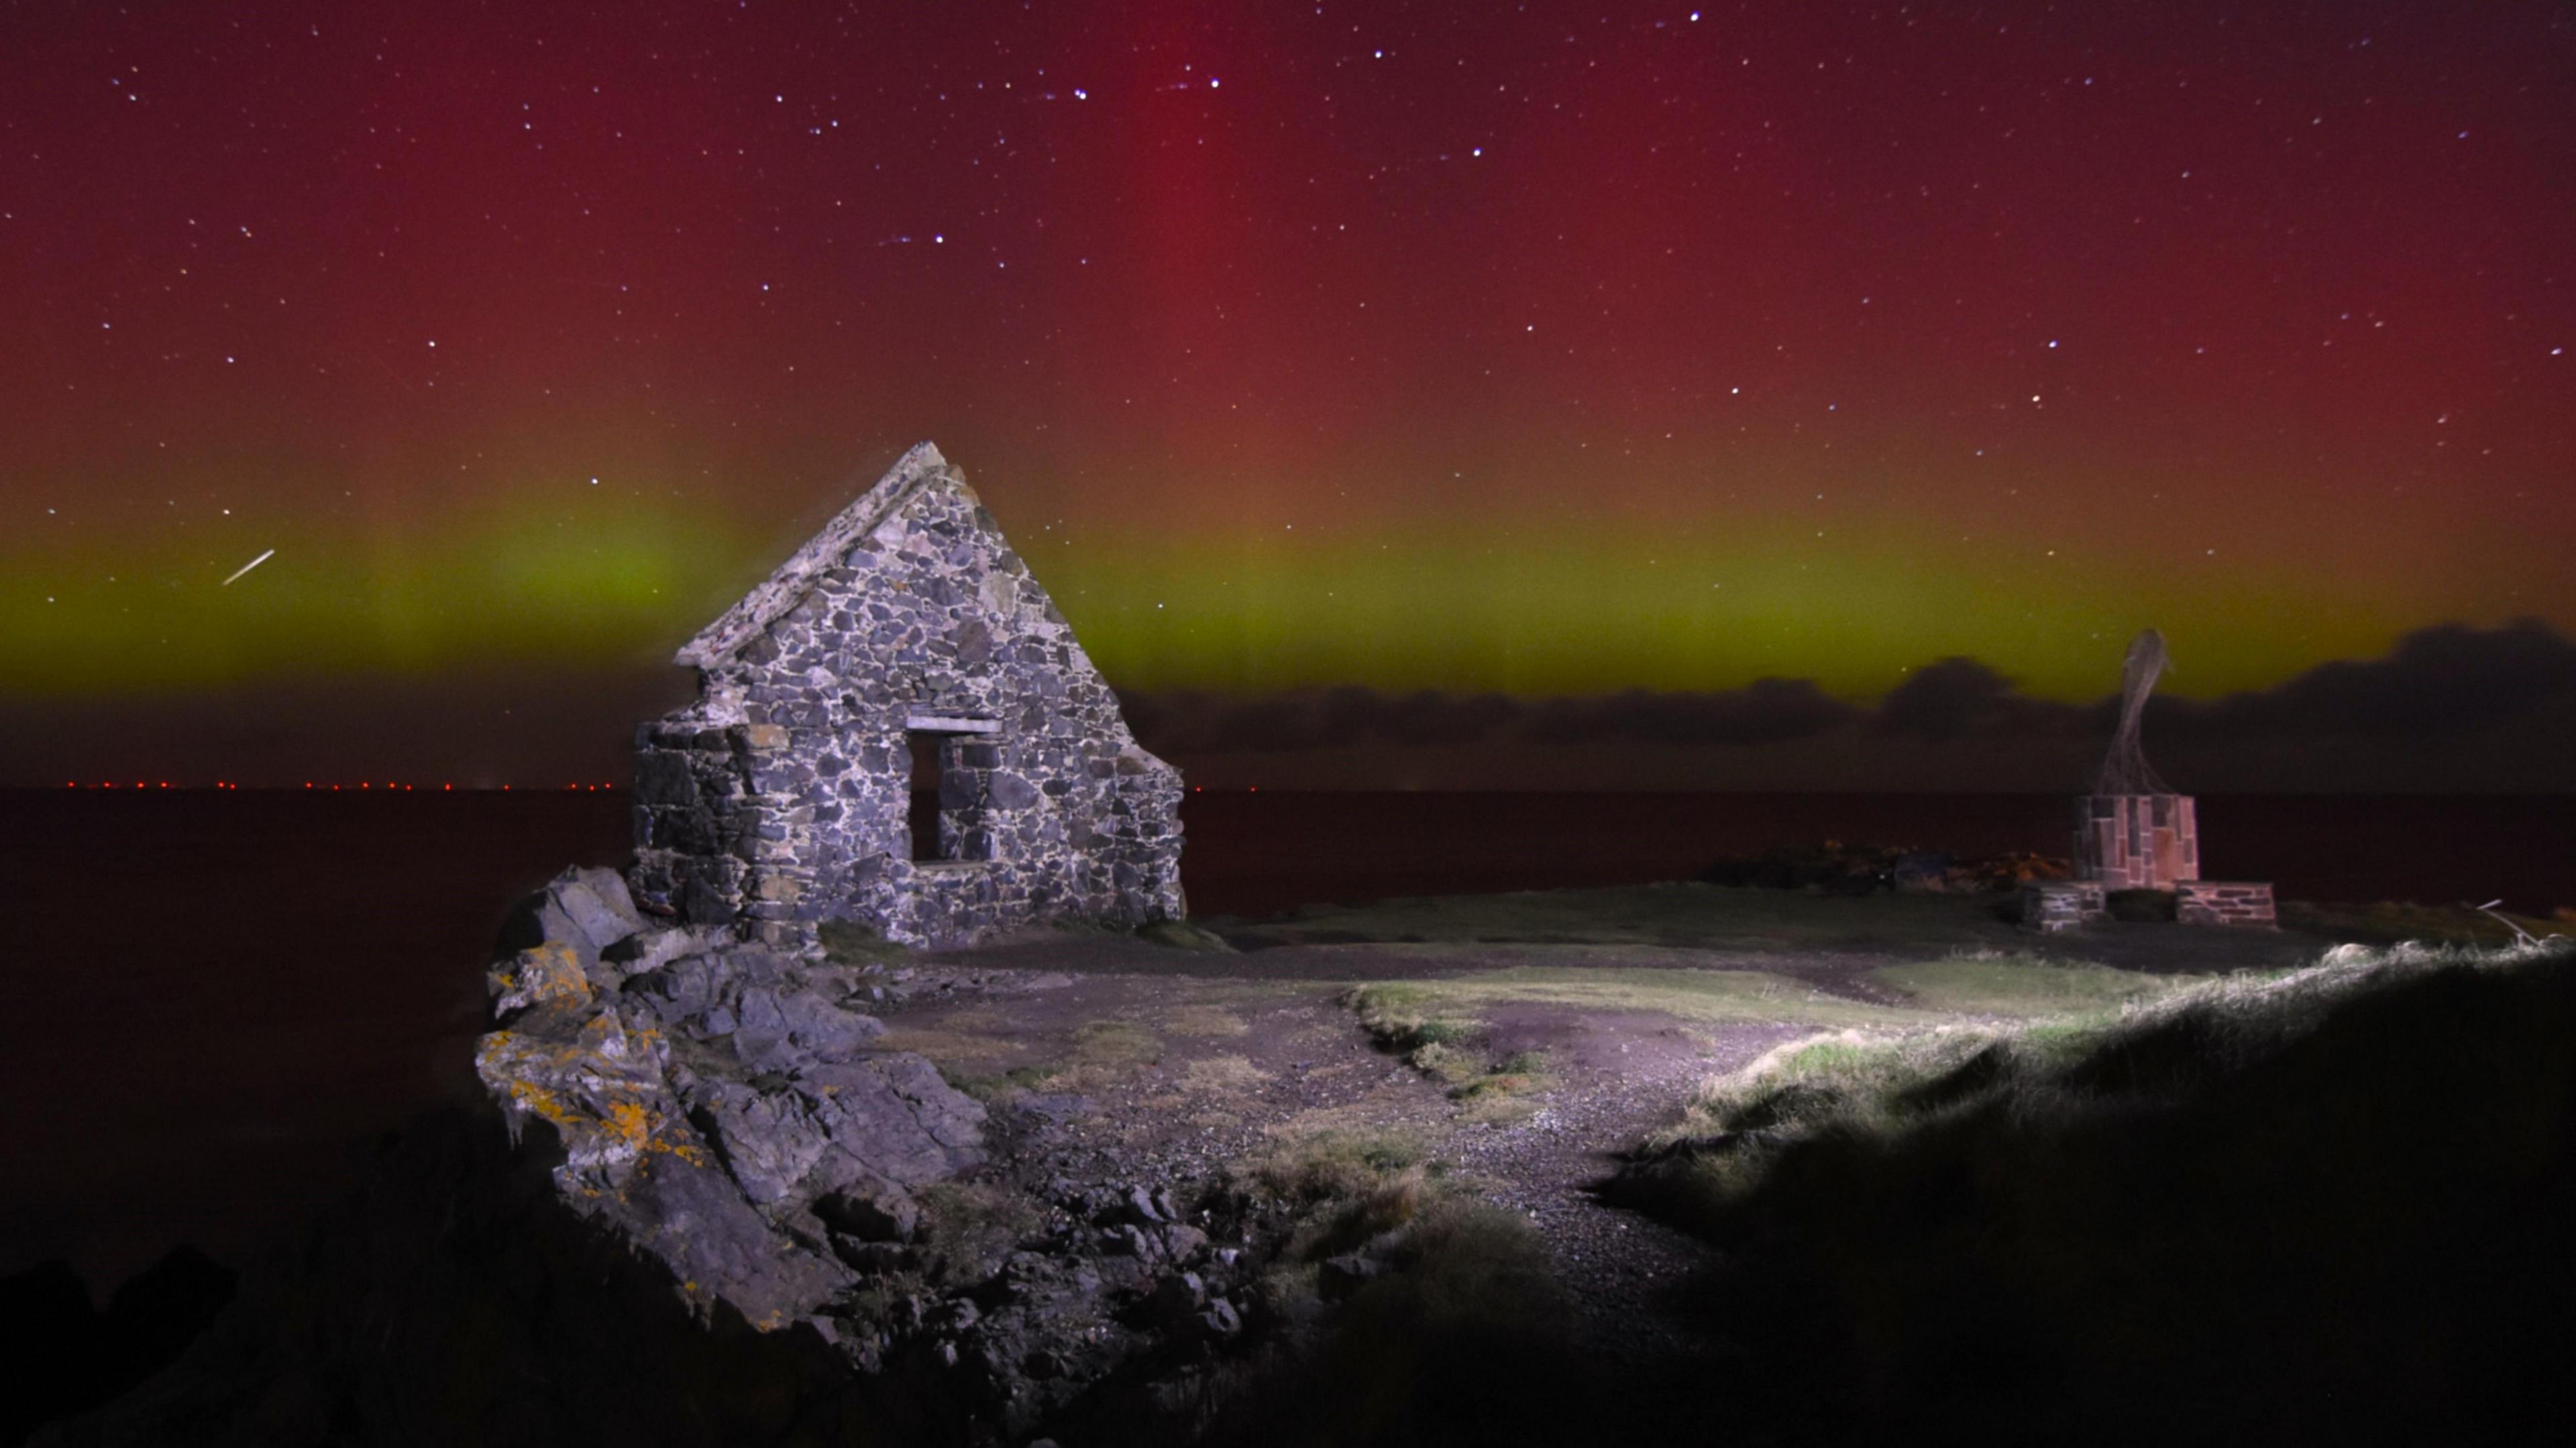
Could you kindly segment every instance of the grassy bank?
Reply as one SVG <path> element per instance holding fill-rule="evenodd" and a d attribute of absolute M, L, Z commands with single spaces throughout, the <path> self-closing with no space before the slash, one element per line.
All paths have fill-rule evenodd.
<path fill-rule="evenodd" d="M 1902 1429 L 1969 1432 L 1990 1441 L 2093 1440 L 2492 1441 L 2526 1420 L 2576 1428 L 2576 1395 L 2561 1377 L 2576 1262 L 2565 1233 L 2576 1203 L 2576 949 L 2560 942 L 2510 951 L 2343 947 L 2318 967 L 2278 977 L 2204 982 L 2157 1000 L 2030 1024 L 1844 1032 L 1789 1045 L 1707 1088 L 1608 1190 L 1723 1249 L 1695 1304 L 1740 1354 L 1724 1374 L 1757 1438 L 1830 1442 Z"/>

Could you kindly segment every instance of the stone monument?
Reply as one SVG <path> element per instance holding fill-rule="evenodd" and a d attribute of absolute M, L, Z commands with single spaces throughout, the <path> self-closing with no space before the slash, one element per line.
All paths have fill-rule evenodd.
<path fill-rule="evenodd" d="M 1113 695 L 1042 588 L 958 471 L 928 442 L 918 445 L 757 588 L 681 648 L 675 661 L 700 671 L 699 700 L 637 731 L 634 889 L 641 907 L 692 924 L 726 924 L 771 947 L 803 948 L 825 921 L 854 921 L 901 943 L 940 946 L 979 943 L 1016 929 L 1073 919 L 1129 928 L 1183 916 L 1179 772 L 1134 742 Z"/>
<path fill-rule="evenodd" d="M 2125 660 L 2121 710 L 2113 742 L 2090 792 L 2075 800 L 2072 881 L 2034 882 L 2025 889 L 2023 920 L 2032 928 L 2050 932 L 2108 920 L 2107 893 L 2122 890 L 2167 890 L 2175 896 L 2176 918 L 2184 923 L 2273 926 L 2276 914 L 2270 884 L 2201 880 L 2195 799 L 2172 790 L 2146 761 L 2139 741 L 2144 706 L 2168 661 L 2162 634 L 2149 628 L 2133 639 Z"/>
<path fill-rule="evenodd" d="M 2076 877 L 2100 882 L 2105 889 L 2168 889 L 2200 875 L 2194 799 L 2173 791 L 2145 760 L 2139 740 L 2143 706 L 2168 661 L 2161 634 L 2151 628 L 2140 633 L 2130 646 L 2125 663 L 2121 713 L 2115 737 L 2090 793 L 2076 799 L 2074 857 Z"/>

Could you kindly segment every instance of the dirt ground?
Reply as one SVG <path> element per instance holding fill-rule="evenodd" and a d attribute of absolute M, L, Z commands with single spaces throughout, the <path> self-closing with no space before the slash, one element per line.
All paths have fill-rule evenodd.
<path fill-rule="evenodd" d="M 1450 1180 L 1530 1219 L 1596 1346 L 1617 1354 L 1664 1350 L 1683 1329 L 1655 1307 L 1659 1286 L 1685 1277 L 1702 1248 L 1588 1193 L 1620 1152 L 1674 1119 L 1692 1090 L 1784 1042 L 1823 1030 L 1878 1031 L 2114 1009 L 2212 973 L 2296 967 L 2330 942 L 2289 933 L 2134 924 L 2045 939 L 2004 923 L 1992 898 L 1931 896 L 1840 899 L 1784 892 L 1681 885 L 1396 902 L 1253 921 L 1202 921 L 1228 948 L 1183 949 L 1131 936 L 1077 932 L 884 962 L 883 1048 L 918 1051 L 1011 1121 L 1048 1170 L 1091 1179 L 1185 1184 L 1318 1132 L 1409 1137 Z M 1367 1022 L 1373 999 L 1437 1024 L 1444 1047 L 1418 1055 Z"/>

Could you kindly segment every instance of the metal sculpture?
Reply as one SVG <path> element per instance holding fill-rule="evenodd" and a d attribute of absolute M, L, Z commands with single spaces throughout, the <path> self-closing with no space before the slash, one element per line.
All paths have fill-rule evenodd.
<path fill-rule="evenodd" d="M 2125 663 L 2121 713 L 2117 731 L 2093 787 L 2094 795 L 2162 795 L 2174 793 L 2146 761 L 2140 743 L 2141 722 L 2146 701 L 2169 661 L 2163 637 L 2153 628 L 2141 631 L 2130 644 Z"/>

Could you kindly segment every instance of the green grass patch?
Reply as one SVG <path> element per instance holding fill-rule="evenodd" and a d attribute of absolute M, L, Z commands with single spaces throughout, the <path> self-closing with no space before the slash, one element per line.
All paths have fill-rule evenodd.
<path fill-rule="evenodd" d="M 1481 1027 L 1472 1017 L 1442 1015 L 1443 993 L 1427 983 L 1391 982 L 1356 987 L 1343 997 L 1373 1041 L 1383 1049 L 1404 1054 L 1427 1046 L 1452 1045 L 1469 1040 Z"/>
<path fill-rule="evenodd" d="M 1052 1064 L 1016 1066 L 1000 1073 L 977 1073 L 946 1065 L 938 1066 L 942 1077 L 953 1088 L 987 1105 L 1007 1100 L 1023 1092 L 1039 1090 L 1061 1073 L 1062 1067 Z"/>
<path fill-rule="evenodd" d="M 2037 955 L 1990 953 L 1895 965 L 1871 972 L 1871 980 L 1901 990 L 1921 1009 L 1974 1015 L 2035 1016 L 2094 1010 L 2161 996 L 2199 981 L 2197 977 L 2155 976 L 2083 963 L 2058 962 Z"/>
<path fill-rule="evenodd" d="M 1550 966 L 1512 967 L 1440 979 L 1385 983 L 1359 988 L 1350 998 L 1365 1020 L 1381 1018 L 1396 1030 L 1413 1021 L 1436 1029 L 1479 1020 L 1483 1013 L 1504 1004 L 1540 1004 L 1578 1009 L 1656 1011 L 1688 1020 L 1715 1022 L 1801 1021 L 1822 1026 L 1875 1025 L 1923 1019 L 1925 1012 L 1833 996 L 1785 976 L 1755 971 L 1616 966 Z"/>
<path fill-rule="evenodd" d="M 1104 1067 L 1142 1065 L 1161 1059 L 1162 1043 L 1154 1032 L 1135 1022 L 1116 1019 L 1104 1019 L 1081 1023 L 1073 1033 L 1074 1059 L 1079 1064 Z"/>
<path fill-rule="evenodd" d="M 1454 1083 L 1447 1094 L 1469 1120 L 1496 1123 L 1523 1120 L 1536 1112 L 1540 1098 L 1556 1081 L 1546 1069 L 1543 1052 L 1521 1051 L 1494 1062 L 1485 1071 Z"/>
<path fill-rule="evenodd" d="M 1500 1060 L 1491 1057 L 1481 1020 L 1444 1004 L 1444 987 L 1450 983 L 1393 982 L 1357 987 L 1344 997 L 1375 1044 L 1447 1087 L 1448 1098 L 1467 1107 L 1470 1119 L 1496 1121 L 1526 1115 L 1534 1106 L 1527 1100 L 1550 1084 L 1540 1052 L 1518 1052 Z"/>

